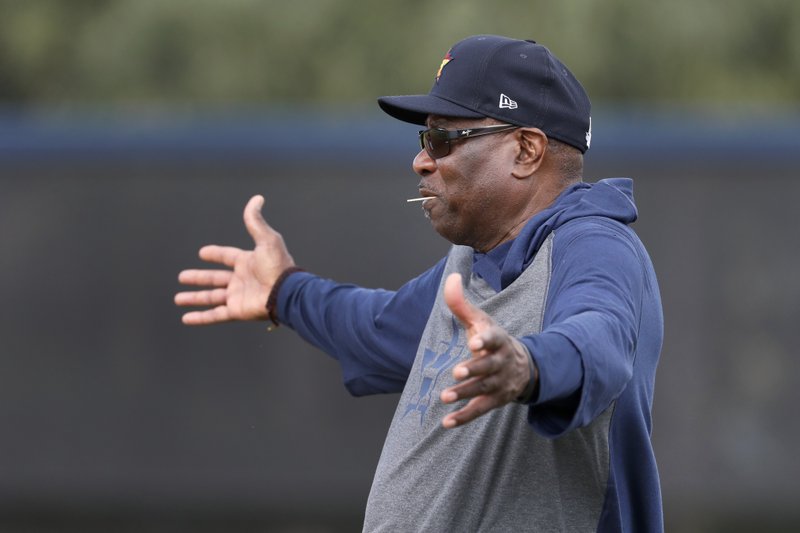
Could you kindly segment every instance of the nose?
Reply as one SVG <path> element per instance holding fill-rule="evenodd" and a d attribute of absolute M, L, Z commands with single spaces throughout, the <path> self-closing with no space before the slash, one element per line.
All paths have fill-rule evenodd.
<path fill-rule="evenodd" d="M 436 171 L 436 161 L 428 155 L 427 151 L 423 149 L 416 156 L 413 161 L 412 166 L 414 172 L 421 176 L 426 176 Z"/>

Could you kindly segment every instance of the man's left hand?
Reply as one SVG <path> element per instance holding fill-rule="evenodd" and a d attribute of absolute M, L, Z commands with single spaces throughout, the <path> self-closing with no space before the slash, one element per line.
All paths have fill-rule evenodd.
<path fill-rule="evenodd" d="M 443 403 L 452 403 L 459 400 L 470 399 L 464 407 L 445 416 L 442 421 L 444 428 L 453 428 L 467 423 L 494 409 L 512 402 L 522 394 L 531 380 L 539 379 L 535 367 L 531 365 L 528 350 L 514 337 L 501 327 L 487 314 L 467 301 L 463 292 L 461 275 L 452 273 L 445 282 L 444 301 L 467 330 L 467 345 L 472 353 L 471 359 L 453 367 L 453 376 L 460 383 L 442 391 L 440 398 Z"/>

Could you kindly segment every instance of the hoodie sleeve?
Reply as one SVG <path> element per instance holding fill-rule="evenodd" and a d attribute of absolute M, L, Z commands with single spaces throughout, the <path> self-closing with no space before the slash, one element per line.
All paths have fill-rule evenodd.
<path fill-rule="evenodd" d="M 404 285 L 397 291 L 370 289 L 339 283 L 304 272 L 296 273 L 288 277 L 280 288 L 277 304 L 278 315 L 282 323 L 293 329 L 305 340 L 338 360 L 341 367 L 345 386 L 354 396 L 401 391 L 410 372 L 423 331 L 435 299 L 445 263 L 443 258 L 437 265 Z"/>
<path fill-rule="evenodd" d="M 530 422 L 537 431 L 548 437 L 556 437 L 574 428 L 589 424 L 618 398 L 632 377 L 645 281 L 644 263 L 640 255 L 641 243 L 628 227 L 613 221 L 591 218 L 564 225 L 555 233 L 552 260 L 552 273 L 542 333 L 521 339 L 530 351 L 540 373 L 539 392 L 529 412 Z"/>

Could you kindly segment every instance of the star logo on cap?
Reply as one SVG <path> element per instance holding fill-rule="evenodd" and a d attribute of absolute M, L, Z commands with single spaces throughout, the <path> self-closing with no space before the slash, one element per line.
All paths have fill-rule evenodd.
<path fill-rule="evenodd" d="M 436 74 L 435 80 L 436 80 L 437 84 L 444 68 L 450 61 L 454 59 L 451 54 L 451 50 L 450 52 L 449 50 L 443 59 L 439 68 Z"/>

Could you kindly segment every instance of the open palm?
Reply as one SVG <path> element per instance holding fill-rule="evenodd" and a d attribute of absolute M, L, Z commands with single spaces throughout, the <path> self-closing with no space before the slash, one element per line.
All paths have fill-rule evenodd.
<path fill-rule="evenodd" d="M 285 269 L 295 265 L 280 234 L 270 227 L 262 217 L 261 210 L 264 200 L 262 196 L 256 194 L 248 203 L 244 211 L 244 223 L 255 244 L 254 250 L 244 250 L 235 247 L 211 245 L 200 248 L 199 257 L 205 261 L 224 265 L 227 269 L 184 270 L 179 275 L 179 280 L 182 284 L 205 288 L 177 293 L 174 302 L 180 306 L 201 306 L 209 309 L 186 312 L 181 320 L 187 325 L 203 325 L 238 320 L 258 320 L 267 318 L 266 303 L 275 281 Z"/>

